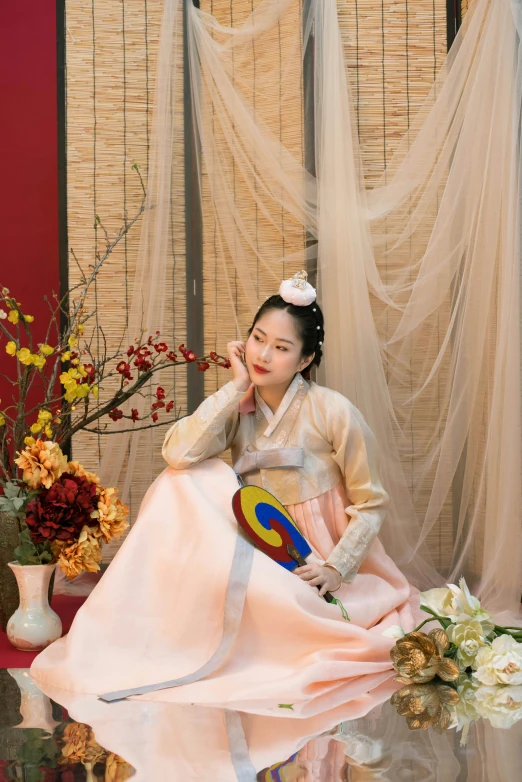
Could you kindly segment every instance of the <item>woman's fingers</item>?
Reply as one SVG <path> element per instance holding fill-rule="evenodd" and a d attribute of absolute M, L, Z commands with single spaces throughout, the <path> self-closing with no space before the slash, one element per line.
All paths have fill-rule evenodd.
<path fill-rule="evenodd" d="M 304 565 L 306 566 L 301 566 L 295 569 L 293 572 L 298 575 L 309 572 L 313 569 L 313 565 Z"/>
<path fill-rule="evenodd" d="M 325 582 L 324 576 L 320 575 L 308 581 L 309 585 L 314 587 L 319 586 L 326 583 Z"/>

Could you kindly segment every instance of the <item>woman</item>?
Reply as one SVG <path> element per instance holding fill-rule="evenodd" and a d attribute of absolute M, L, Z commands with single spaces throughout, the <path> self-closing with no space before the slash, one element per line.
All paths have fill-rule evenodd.
<path fill-rule="evenodd" d="M 234 378 L 187 416 L 174 424 L 166 436 L 162 453 L 169 467 L 158 477 L 144 498 L 138 519 L 104 577 L 79 612 L 68 635 L 41 653 L 32 666 L 32 675 L 42 684 L 101 694 L 109 700 L 127 697 L 234 705 L 245 710 L 276 712 L 282 703 L 305 716 L 370 693 L 393 675 L 389 653 L 394 641 L 384 634 L 395 624 L 410 632 L 415 623 L 412 608 L 417 602 L 408 584 L 376 538 L 386 512 L 387 496 L 378 479 L 376 442 L 358 410 L 341 394 L 306 380 L 302 375 L 320 363 L 324 338 L 323 316 L 303 272 L 281 284 L 279 295 L 270 297 L 257 312 L 246 343 L 235 341 L 227 345 Z M 230 502 L 237 487 L 237 472 L 245 483 L 266 487 L 283 503 L 314 550 L 306 565 L 290 573 L 256 550 L 238 533 Z M 338 605 L 326 603 L 320 595 L 334 591 L 351 618 L 346 622 Z M 216 457 L 230 446 L 235 470 Z"/>

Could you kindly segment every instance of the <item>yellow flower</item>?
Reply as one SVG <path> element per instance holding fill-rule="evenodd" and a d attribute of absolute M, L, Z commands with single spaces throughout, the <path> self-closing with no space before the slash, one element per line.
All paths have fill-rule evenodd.
<path fill-rule="evenodd" d="M 53 432 L 49 425 L 47 425 L 44 430 L 46 435 L 49 439 L 52 439 L 53 435 Z"/>
<path fill-rule="evenodd" d="M 30 437 L 26 437 L 24 440 L 24 444 L 28 446 L 33 446 L 35 443 L 36 442 L 34 438 Z"/>
<path fill-rule="evenodd" d="M 84 333 L 84 326 L 85 325 L 81 324 L 77 326 L 77 328 L 78 334 L 83 335 Z"/>
<path fill-rule="evenodd" d="M 22 348 L 16 352 L 16 354 L 21 363 L 28 366 L 32 364 L 33 358 L 32 354 L 28 348 Z"/>
<path fill-rule="evenodd" d="M 34 320 L 34 316 L 30 315 L 23 315 L 24 320 L 29 323 L 32 323 Z"/>
<path fill-rule="evenodd" d="M 15 462 L 23 472 L 23 480 L 33 488 L 37 489 L 43 487 L 48 489 L 60 477 L 67 467 L 67 461 L 58 445 L 51 441 L 36 440 L 24 450 L 20 452 Z M 33 424 L 30 430 L 36 433 L 44 427 L 40 424 Z"/>
<path fill-rule="evenodd" d="M 76 396 L 79 398 L 84 398 L 88 396 L 90 389 L 89 385 L 85 383 L 83 384 L 78 384 L 76 387 Z"/>
<path fill-rule="evenodd" d="M 30 430 L 33 434 L 36 434 L 42 431 L 43 427 L 41 424 L 35 423 L 31 425 Z"/>
<path fill-rule="evenodd" d="M 45 344 L 40 344 L 39 347 L 40 351 L 43 355 L 48 356 L 52 355 L 54 353 L 54 349 L 53 347 L 49 345 L 44 343 Z"/>
<path fill-rule="evenodd" d="M 41 370 L 46 363 L 46 359 L 43 355 L 37 354 L 31 354 L 32 363 L 38 368 Z"/>
<path fill-rule="evenodd" d="M 78 358 L 71 360 L 71 363 L 76 366 L 80 363 Z"/>
<path fill-rule="evenodd" d="M 62 354 L 61 359 L 62 362 L 66 362 L 70 360 L 71 356 L 71 352 L 69 351 L 67 351 Z"/>
<path fill-rule="evenodd" d="M 6 351 L 9 355 L 14 356 L 16 353 L 16 343 L 13 341 L 11 341 L 6 344 Z"/>
<path fill-rule="evenodd" d="M 99 389 L 98 385 L 94 385 L 93 387 L 92 385 L 92 391 L 93 395 L 97 400 L 99 396 Z"/>
<path fill-rule="evenodd" d="M 75 348 L 77 346 L 78 342 L 77 336 L 71 335 L 68 340 L 68 344 L 71 348 Z"/>
<path fill-rule="evenodd" d="M 38 422 L 41 423 L 45 423 L 51 420 L 52 418 L 52 414 L 51 412 L 47 410 L 41 409 L 38 413 Z"/>
<path fill-rule="evenodd" d="M 0 427 L 3 427 L 5 424 L 5 419 L 4 414 L 0 412 Z"/>
<path fill-rule="evenodd" d="M 8 316 L 8 320 L 12 323 L 17 324 L 19 320 L 19 315 L 18 311 L 13 309 L 14 310 L 11 310 Z"/>

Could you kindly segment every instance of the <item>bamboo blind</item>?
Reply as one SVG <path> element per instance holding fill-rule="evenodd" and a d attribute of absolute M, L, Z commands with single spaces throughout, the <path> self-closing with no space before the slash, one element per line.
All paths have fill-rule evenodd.
<path fill-rule="evenodd" d="M 96 248 L 102 248 L 103 237 L 93 225 L 98 214 L 111 235 L 115 235 L 123 223 L 125 212 L 131 218 L 140 204 L 140 186 L 131 165 L 138 163 L 146 182 L 156 57 L 163 2 L 94 0 L 88 4 L 75 0 L 67 1 L 67 141 L 69 242 L 83 269 L 92 264 Z M 446 48 L 446 0 L 338 0 L 339 15 L 356 112 L 363 160 L 369 188 L 381 177 L 393 152 L 425 98 L 444 59 Z M 303 160 L 303 96 L 297 60 L 293 72 L 286 42 L 300 25 L 301 8 L 296 8 L 295 19 L 286 18 L 262 52 L 253 48 L 250 62 L 242 62 L 241 84 L 256 93 L 256 68 L 262 67 L 263 57 L 277 58 L 281 68 L 289 68 L 296 85 L 282 112 L 276 84 L 273 95 L 256 96 L 256 111 L 298 159 Z M 224 353 L 226 342 L 238 336 L 233 322 L 228 316 L 228 295 L 218 252 L 219 234 L 210 212 L 209 177 L 204 169 L 202 182 L 204 242 L 203 272 L 204 288 L 205 349 Z M 91 299 L 111 344 L 117 343 L 126 324 L 139 238 L 139 222 L 114 252 Z M 244 220 L 255 227 L 258 246 L 266 256 L 279 259 L 304 246 L 303 230 L 282 211 L 278 231 L 272 228 L 250 202 L 243 182 L 236 178 L 236 205 Z M 182 342 L 185 334 L 184 222 L 178 214 L 175 232 L 176 247 L 171 275 L 174 336 Z M 258 5 L 258 0 L 202 0 L 202 8 L 226 24 L 237 25 Z M 430 545 L 438 566 L 445 565 L 453 544 L 450 504 L 430 538 Z M 93 469 L 104 449 L 103 438 L 83 433 L 75 438 L 74 450 Z M 231 280 L 242 336 L 250 323 L 250 313 L 230 258 L 224 259 Z M 251 256 L 259 302 L 274 291 L 274 283 Z M 178 143 L 173 168 L 173 188 L 183 189 L 183 147 Z M 223 370 L 209 370 L 205 376 L 205 392 L 214 391 L 224 380 Z M 186 389 L 182 369 L 177 376 L 177 404 L 184 408 Z M 132 494 L 133 517 L 145 487 L 138 482 Z M 300 265 L 279 267 L 278 271 L 289 277 Z M 76 265 L 70 262 L 71 285 L 79 279 Z M 417 421 L 414 437 L 422 437 L 423 421 Z M 162 467 L 158 454 L 157 471 Z"/>

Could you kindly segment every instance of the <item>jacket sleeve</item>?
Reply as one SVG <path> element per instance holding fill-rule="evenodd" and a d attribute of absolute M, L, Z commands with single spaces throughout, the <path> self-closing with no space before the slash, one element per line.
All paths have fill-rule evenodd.
<path fill-rule="evenodd" d="M 380 481 L 377 464 L 378 458 L 376 441 L 359 410 L 342 396 L 327 410 L 327 422 L 328 436 L 334 450 L 333 457 L 339 466 L 344 476 L 346 491 L 350 503 L 345 510 L 349 518 L 349 523 L 342 537 L 326 561 L 337 569 L 345 582 L 352 582 L 366 556 L 371 544 L 377 535 L 386 515 L 389 498 Z"/>
<path fill-rule="evenodd" d="M 217 456 L 229 447 L 236 433 L 239 422 L 239 402 L 246 392 L 237 390 L 234 382 L 230 381 L 216 392 L 204 400 L 193 414 L 176 421 L 166 434 L 162 449 L 162 456 L 172 468 L 185 469 L 206 459 Z"/>

